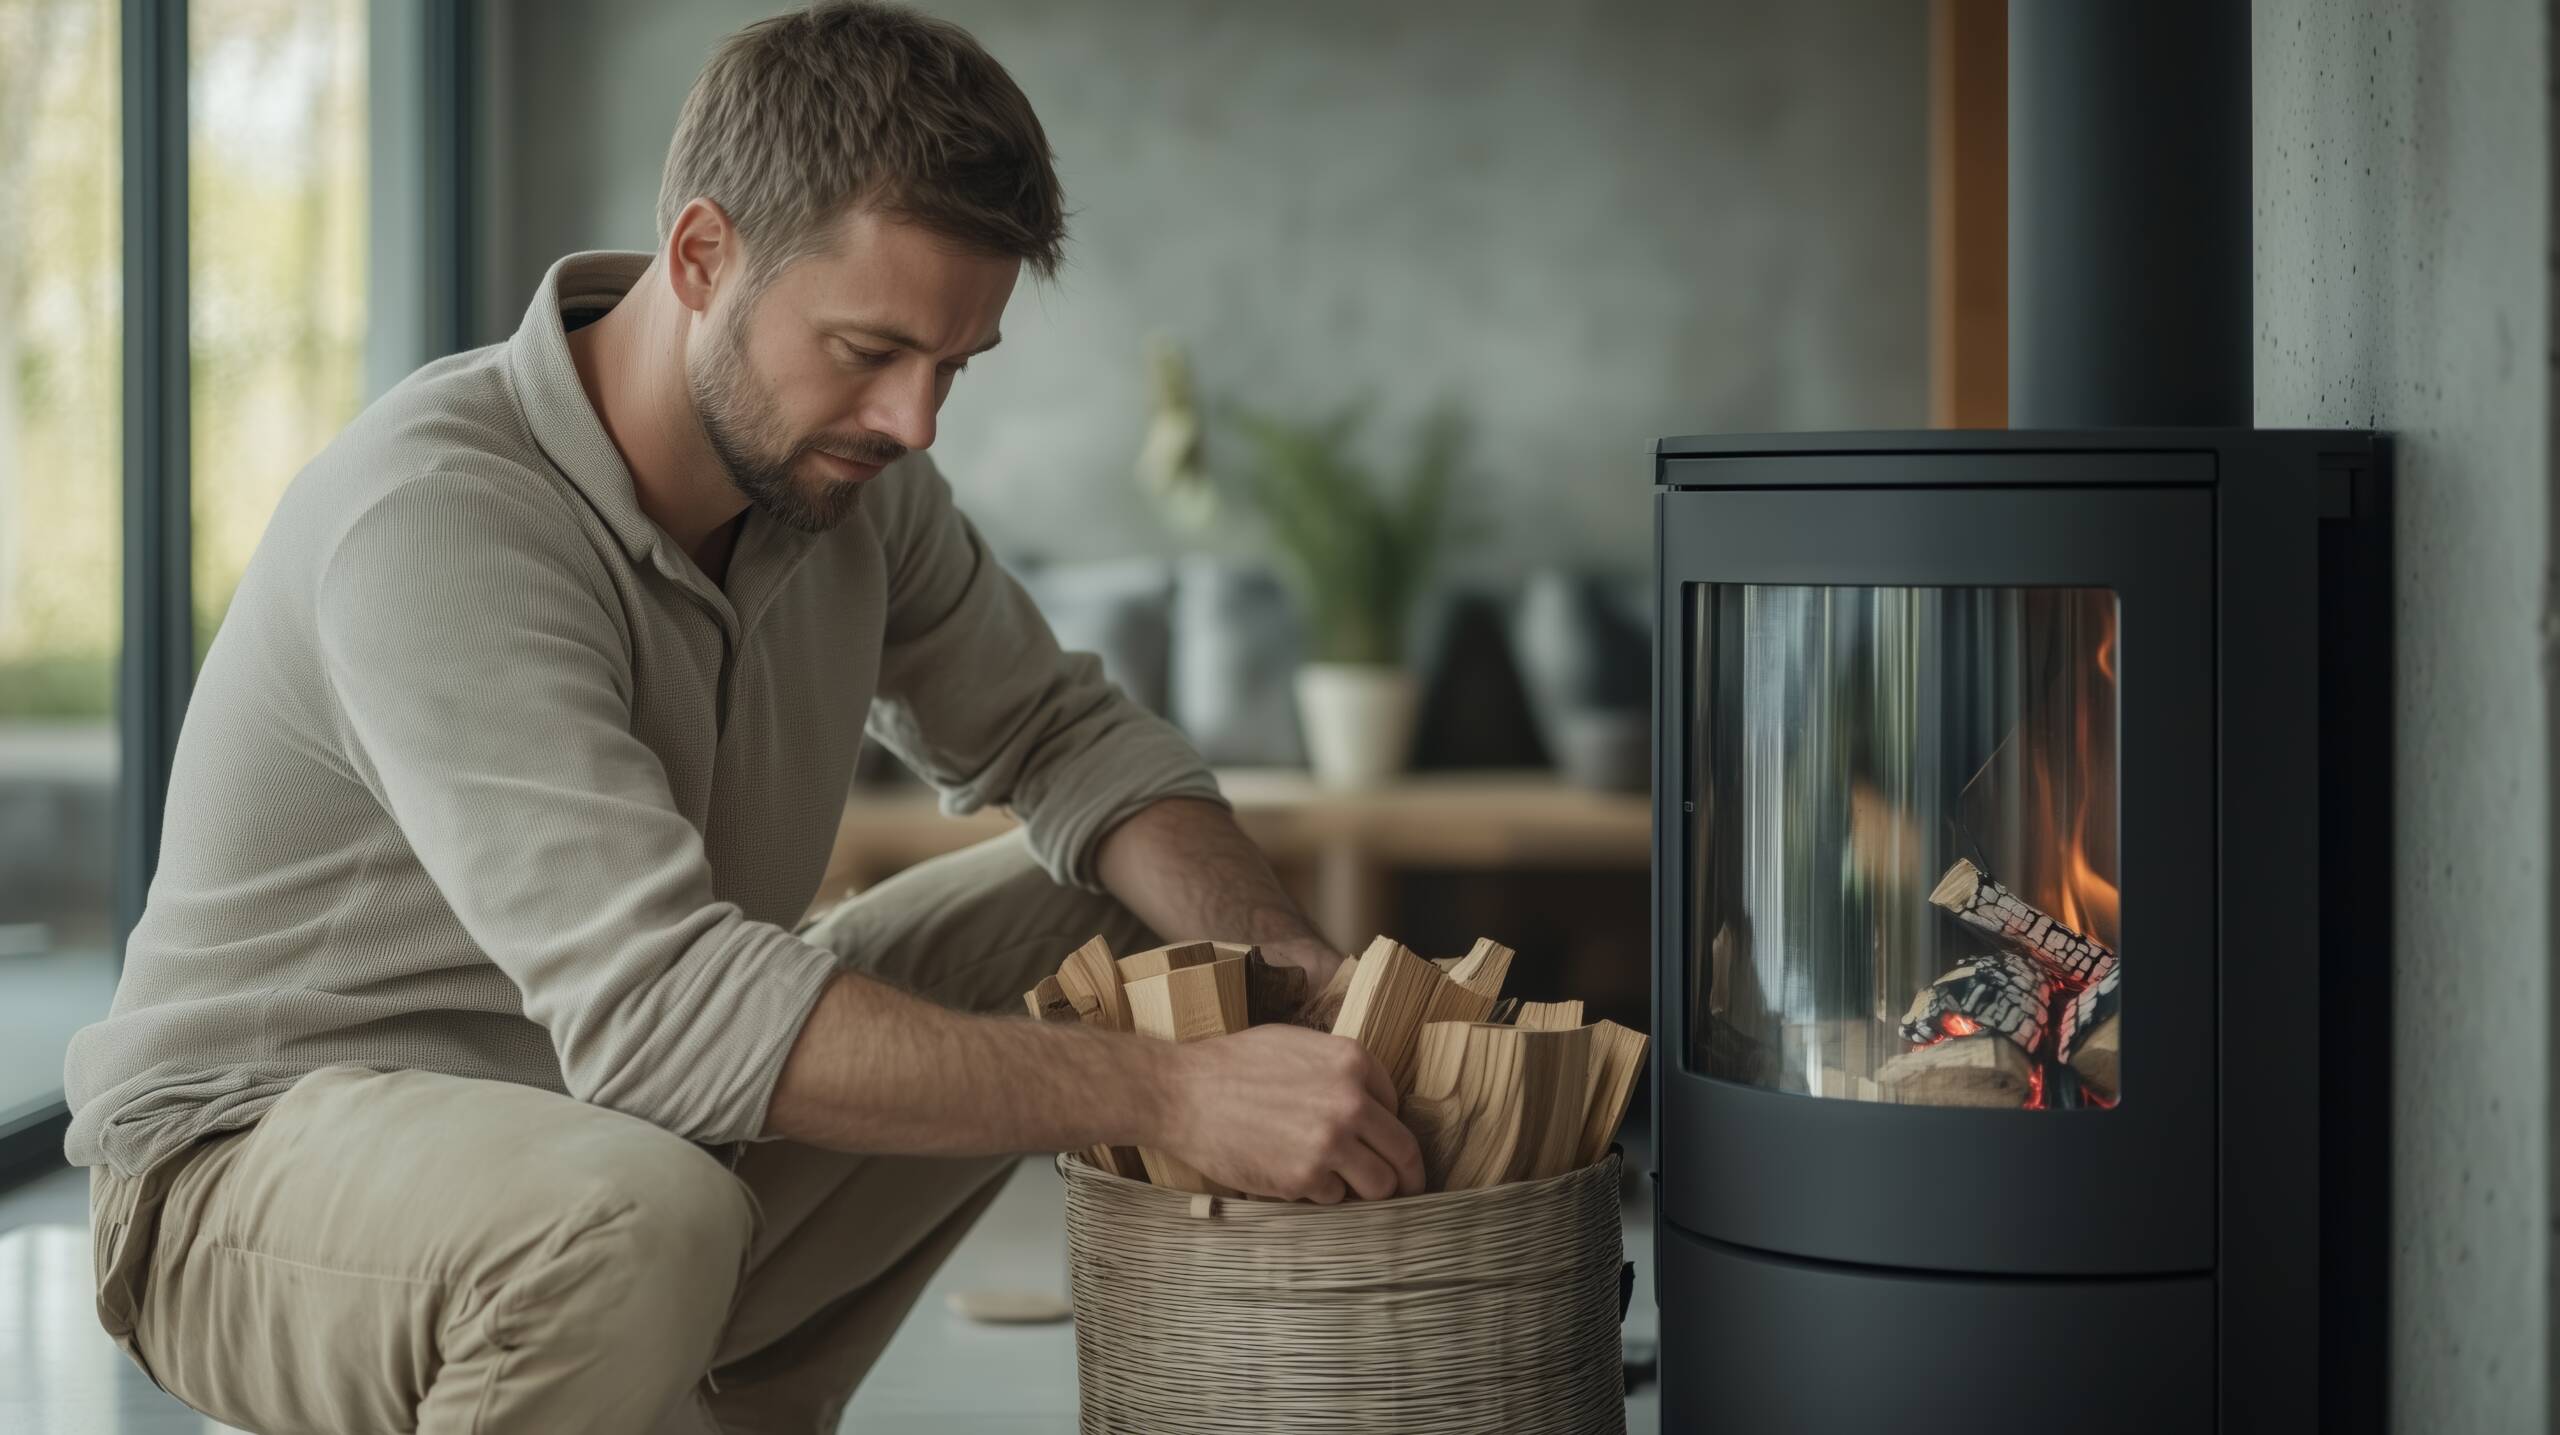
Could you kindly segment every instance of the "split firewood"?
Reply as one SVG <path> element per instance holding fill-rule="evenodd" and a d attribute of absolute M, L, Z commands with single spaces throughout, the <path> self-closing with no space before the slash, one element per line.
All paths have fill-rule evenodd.
<path fill-rule="evenodd" d="M 1720 925 L 1710 941 L 1709 986 L 1707 1001 L 1710 1015 L 1724 1018 L 1733 1007 L 1733 996 L 1739 943 L 1732 926 Z"/>
<path fill-rule="evenodd" d="M 1445 1021 L 1475 1022 L 1488 1020 L 1496 1003 L 1493 995 L 1477 987 L 1448 979 L 1444 976 L 1424 1014 L 1424 1022 Z"/>
<path fill-rule="evenodd" d="M 1246 962 L 1240 957 L 1222 957 L 1203 965 L 1180 967 L 1129 984 L 1126 995 L 1136 1033 L 1177 1043 L 1201 1040 L 1243 1030 L 1247 1023 Z M 1156 1185 L 1198 1194 L 1235 1195 L 1178 1158 L 1149 1148 L 1140 1148 L 1139 1156 L 1149 1179 Z"/>
<path fill-rule="evenodd" d="M 1527 1002 L 1520 1007 L 1514 1024 L 1528 1029 L 1551 1030 L 1576 1028 L 1584 1025 L 1584 1005 L 1579 999 L 1560 1002 Z"/>
<path fill-rule="evenodd" d="M 1253 1025 L 1290 1020 L 1306 1006 L 1307 978 L 1303 968 L 1275 963 L 1263 957 L 1257 949 L 1242 948 L 1246 972 L 1248 1022 Z M 1220 944 L 1220 951 L 1227 951 L 1227 944 Z"/>
<path fill-rule="evenodd" d="M 2112 968 L 2099 979 L 2062 1002 L 2056 1017 L 2056 1051 L 2063 1060 L 2070 1062 L 2098 1028 L 2114 1018 L 2120 1009 L 2120 971 Z"/>
<path fill-rule="evenodd" d="M 1034 1018 L 1044 1022 L 1062 1021 L 1074 1023 L 1082 1018 L 1054 975 L 1040 979 L 1033 989 L 1025 993 L 1026 1004 Z"/>
<path fill-rule="evenodd" d="M 1436 962 L 1453 981 L 1479 991 L 1490 1000 L 1498 1000 L 1510 966 L 1516 954 L 1512 949 L 1489 938 L 1479 938 L 1465 956 Z"/>
<path fill-rule="evenodd" d="M 1616 1136 L 1637 1083 L 1644 1073 L 1649 1037 L 1611 1022 L 1604 1021 L 1591 1025 L 1582 1129 L 1572 1169 L 1579 1169 L 1601 1159 Z"/>
<path fill-rule="evenodd" d="M 1133 1030 L 1131 1016 L 1117 964 L 1106 939 L 1098 935 L 1070 953 L 1053 980 L 1083 1022 L 1109 1031 L 1126 1032 Z M 1131 1179 L 1144 1178 L 1143 1160 L 1135 1147 L 1098 1145 L 1086 1151 L 1087 1158 L 1100 1170 Z M 1032 993 L 1036 998 L 1042 989 L 1035 986 Z"/>
<path fill-rule="evenodd" d="M 2050 967 L 2040 960 L 2014 953 L 1973 957 L 1922 989 L 1915 997 L 1899 1028 L 1903 1038 L 1920 1046 L 1985 1030 L 2003 1036 L 2031 1055 L 2042 1051 L 2058 983 Z"/>
<path fill-rule="evenodd" d="M 1880 1085 L 1871 1077 L 1857 1075 L 1835 1066 L 1825 1065 L 1820 1070 L 1818 1087 L 1813 1093 L 1827 1098 L 1882 1102 L 1888 1099 Z"/>
<path fill-rule="evenodd" d="M 1888 1099 L 1904 1104 L 1949 1107 L 2017 1108 L 2025 1106 L 2034 1094 L 2034 1060 L 2009 1040 L 1986 1033 L 1938 1042 L 1903 1054 L 1884 1063 L 1876 1072 L 1877 1084 Z"/>
<path fill-rule="evenodd" d="M 1583 1139 L 1585 1099 L 1589 1091 L 1590 1027 L 1556 1031 L 1451 1022 L 1427 1025 L 1417 1043 L 1417 1071 L 1404 1111 L 1421 1147 L 1429 1191 L 1472 1189 L 1518 1180 L 1543 1179 L 1573 1169 Z"/>
<path fill-rule="evenodd" d="M 2118 959 L 2112 950 L 2036 907 L 1962 858 L 1947 871 L 1928 900 L 1968 924 L 2003 938 L 2020 951 L 2051 964 L 2074 986 L 2094 982 L 2114 968 Z"/>
<path fill-rule="evenodd" d="M 1126 994 L 1136 1033 L 1165 1040 L 1188 1042 L 1242 1030 L 1247 1024 L 1246 962 L 1236 958 L 1223 958 L 1198 966 L 1177 968 L 1128 984 Z"/>
<path fill-rule="evenodd" d="M 1388 937 L 1380 936 L 1363 952 L 1331 1031 L 1354 1040 L 1378 1060 L 1399 1093 L 1411 1089 L 1420 1030 L 1434 1008 L 1469 1003 L 1479 995 L 1455 984 L 1436 967 Z"/>
<path fill-rule="evenodd" d="M 1296 1019 L 1297 1023 L 1322 1031 L 1333 1031 L 1344 1001 L 1359 969 L 1360 959 L 1352 955 L 1339 964 L 1328 983 L 1302 1010 Z"/>
<path fill-rule="evenodd" d="M 1126 1032 L 1132 1029 L 1122 978 L 1107 941 L 1098 935 L 1073 951 L 1058 970 L 1057 979 L 1065 993 L 1087 1020 L 1110 1031 Z"/>
<path fill-rule="evenodd" d="M 1207 941 L 1189 941 L 1162 946 L 1119 958 L 1117 964 L 1124 985 L 1149 978 L 1174 969 L 1205 965 L 1216 960 L 1222 955 L 1217 944 Z"/>
<path fill-rule="evenodd" d="M 2120 1066 L 2120 1016 L 2112 1012 L 2088 1031 L 2085 1037 L 2066 1059 L 2084 1088 L 2109 1104 L 2119 1100 L 2121 1093 Z"/>

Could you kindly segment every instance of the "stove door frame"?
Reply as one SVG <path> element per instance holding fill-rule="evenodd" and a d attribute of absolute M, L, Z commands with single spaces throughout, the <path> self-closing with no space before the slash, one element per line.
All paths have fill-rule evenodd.
<path fill-rule="evenodd" d="M 2083 1277 L 2208 1271 L 2215 1266 L 2217 1170 L 2216 494 L 2213 454 L 2002 454 L 1671 461 L 1656 500 L 1655 1010 L 1660 1034 L 1655 1131 L 1665 1221 L 1717 1241 L 1805 1258 L 1921 1270 Z M 1778 1092 L 1703 1076 L 1689 1066 L 1696 832 L 1684 807 L 1698 792 L 1690 584 L 2108 587 L 2120 600 L 2120 830 L 2126 963 L 2124 1103 L 2112 1110 L 1994 1111 L 1906 1107 Z M 2067 1219 L 1995 1219 L 2009 1205 Z M 1899 467 L 1878 487 L 1853 486 Z"/>

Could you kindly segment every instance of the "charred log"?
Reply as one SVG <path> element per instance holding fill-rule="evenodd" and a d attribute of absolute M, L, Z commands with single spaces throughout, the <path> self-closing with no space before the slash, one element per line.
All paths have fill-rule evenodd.
<path fill-rule="evenodd" d="M 1928 900 L 1963 922 L 2000 937 L 2018 951 L 2051 965 L 2064 981 L 2076 987 L 2097 982 L 2114 969 L 2118 960 L 2114 951 L 2036 907 L 1967 861 L 1960 858 L 1943 877 Z"/>
<path fill-rule="evenodd" d="M 1904 1104 L 1950 1107 L 2015 1108 L 2027 1106 L 2037 1097 L 2037 1061 L 2008 1039 L 1986 1033 L 1939 1042 L 1910 1051 L 1883 1064 L 1876 1073 L 1876 1083 L 1887 1099 Z"/>
<path fill-rule="evenodd" d="M 2002 1036 L 2030 1055 L 2043 1051 L 2060 984 L 2050 967 L 2040 960 L 2014 953 L 1977 957 L 1948 972 L 1916 995 L 1899 1028 L 1905 1040 L 1924 1045 L 1985 1031 Z"/>

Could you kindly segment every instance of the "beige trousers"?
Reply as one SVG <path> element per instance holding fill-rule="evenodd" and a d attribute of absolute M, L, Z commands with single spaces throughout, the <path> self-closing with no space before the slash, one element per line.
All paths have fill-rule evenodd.
<path fill-rule="evenodd" d="M 204 1140 L 136 1181 L 99 1168 L 92 1180 L 102 1323 L 159 1385 L 204 1414 L 262 1435 L 422 1432 L 794 1435 L 835 1430 L 845 1405 L 936 1269 L 999 1191 L 1012 1159 L 855 1156 L 779 1141 L 710 1152 L 639 1119 L 534 1088 L 423 1072 L 330 1067 L 303 1078 L 250 1129 Z M 1019 1011 L 1020 993 L 1096 931 L 1127 952 L 1149 940 L 1123 907 L 1049 883 L 1015 833 L 921 865 L 821 915 L 804 933 L 856 968 L 958 1008 Z"/>

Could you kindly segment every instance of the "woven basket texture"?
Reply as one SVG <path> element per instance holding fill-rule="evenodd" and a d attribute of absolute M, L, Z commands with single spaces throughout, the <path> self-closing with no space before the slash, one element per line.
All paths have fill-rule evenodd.
<path fill-rule="evenodd" d="M 1276 1435 L 1280 1432 L 1376 1432 L 1380 1435 L 1486 1435 L 1490 1432 L 1622 1433 L 1620 1161 L 1615 1151 L 1595 1165 L 1549 1180 L 1340 1206 L 1220 1199 L 1201 1217 L 1189 1195 L 1105 1174 L 1075 1156 L 1063 1157 L 1083 1430 L 1121 1435 Z"/>

